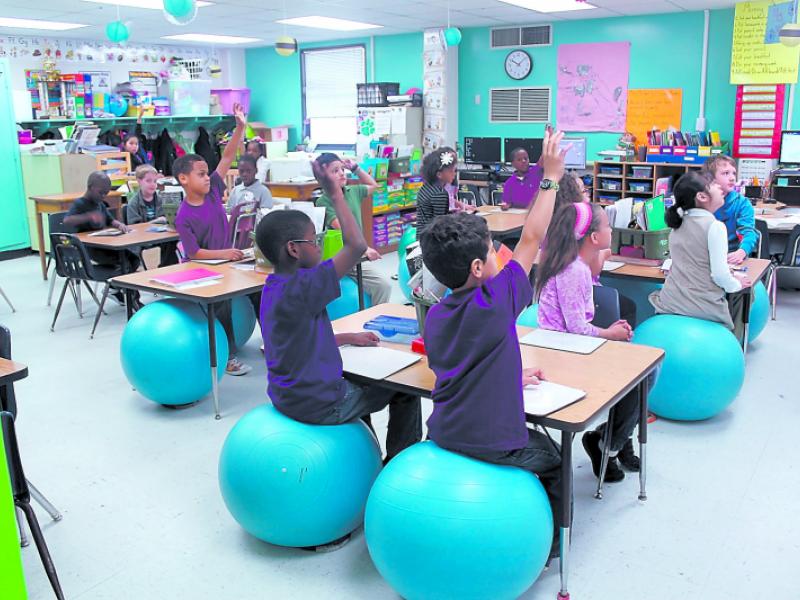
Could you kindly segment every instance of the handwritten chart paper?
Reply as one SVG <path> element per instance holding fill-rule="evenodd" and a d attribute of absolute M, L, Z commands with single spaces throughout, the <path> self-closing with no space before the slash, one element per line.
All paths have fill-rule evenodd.
<path fill-rule="evenodd" d="M 769 1 L 740 3 L 736 5 L 734 24 L 730 84 L 796 83 L 798 78 L 798 61 L 800 47 L 787 47 L 780 43 L 773 43 L 774 38 L 773 32 L 777 23 L 787 18 L 786 11 L 776 11 L 775 6 L 781 6 Z"/>
<path fill-rule="evenodd" d="M 655 127 L 663 131 L 670 127 L 680 130 L 682 109 L 682 89 L 632 89 L 628 91 L 626 130 L 634 135 L 638 144 L 648 144 L 646 133 Z"/>
<path fill-rule="evenodd" d="M 630 59 L 630 41 L 609 43 L 577 44 L 561 44 L 558 49 L 558 73 L 557 128 L 563 131 L 580 132 L 602 131 L 607 132 L 621 132 L 625 130 Z"/>

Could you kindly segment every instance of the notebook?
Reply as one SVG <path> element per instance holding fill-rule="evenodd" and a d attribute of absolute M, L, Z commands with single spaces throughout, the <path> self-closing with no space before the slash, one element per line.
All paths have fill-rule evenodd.
<path fill-rule="evenodd" d="M 223 278 L 223 274 L 213 271 L 201 268 L 160 275 L 151 279 L 151 281 L 174 288 L 181 288 L 197 286 L 218 280 Z"/>
<path fill-rule="evenodd" d="M 105 229 L 88 234 L 89 237 L 104 236 L 116 236 L 124 234 L 121 230 L 114 228 L 108 228 L 110 229 Z"/>
<path fill-rule="evenodd" d="M 614 271 L 624 266 L 626 263 L 616 261 L 606 260 L 603 265 L 602 270 L 605 271 Z"/>
<path fill-rule="evenodd" d="M 349 346 L 341 346 L 340 351 L 343 364 L 343 370 L 348 373 L 378 380 L 384 379 L 421 360 L 421 356 L 380 346 L 367 347 Z"/>
<path fill-rule="evenodd" d="M 528 385 L 523 388 L 524 407 L 526 415 L 543 416 L 557 411 L 585 397 L 587 393 L 582 390 L 565 386 L 547 381 L 542 381 L 537 385 Z"/>
<path fill-rule="evenodd" d="M 554 331 L 539 328 L 532 331 L 519 339 L 520 343 L 528 345 L 581 354 L 590 354 L 606 342 L 606 339 Z"/>
<path fill-rule="evenodd" d="M 646 228 L 649 231 L 658 231 L 666 229 L 664 197 L 662 194 L 644 202 L 644 208 Z"/>

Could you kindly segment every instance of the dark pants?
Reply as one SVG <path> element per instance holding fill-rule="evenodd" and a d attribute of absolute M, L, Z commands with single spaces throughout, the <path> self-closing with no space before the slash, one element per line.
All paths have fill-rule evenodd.
<path fill-rule="evenodd" d="M 121 259 L 120 252 L 116 251 L 96 248 L 87 248 L 91 260 L 99 265 L 110 267 L 121 266 Z M 138 255 L 128 250 L 124 250 L 127 266 L 123 274 L 133 273 L 138 270 L 140 264 L 140 260 Z"/>
<path fill-rule="evenodd" d="M 634 329 L 638 323 L 637 318 L 637 309 L 636 304 L 633 300 L 626 296 L 619 293 L 620 319 L 627 321 Z"/>
<path fill-rule="evenodd" d="M 160 245 L 160 258 L 159 267 L 161 267 L 178 264 L 179 260 L 177 254 L 177 246 L 178 242 L 168 242 Z"/>
<path fill-rule="evenodd" d="M 619 452 L 631 436 L 639 420 L 640 414 L 640 395 L 637 387 L 629 393 L 612 408 L 610 415 L 611 437 L 610 452 Z M 608 423 L 604 423 L 596 428 L 603 436 L 601 444 L 605 442 L 605 430 Z"/>
<path fill-rule="evenodd" d="M 237 349 L 235 341 L 232 319 L 232 305 L 230 300 L 226 300 L 215 305 L 215 313 L 216 317 L 220 322 L 227 336 L 229 347 L 229 356 L 233 356 Z M 251 303 L 253 307 L 258 323 L 260 323 L 260 313 L 261 291 L 246 296 Z"/>
<path fill-rule="evenodd" d="M 389 406 L 389 418 L 386 442 L 387 460 L 392 458 L 408 447 L 422 440 L 421 405 L 420 397 L 396 392 L 376 386 L 368 386 L 346 381 L 347 389 L 344 398 L 335 405 L 329 415 L 319 420 L 317 424 L 326 425 L 339 424 L 366 417 Z"/>
<path fill-rule="evenodd" d="M 753 299 L 753 292 L 752 287 L 748 289 L 726 295 L 730 315 L 734 325 L 733 332 L 738 342 L 742 345 L 744 341 L 744 303 L 746 294 L 751 294 L 751 308 Z"/>

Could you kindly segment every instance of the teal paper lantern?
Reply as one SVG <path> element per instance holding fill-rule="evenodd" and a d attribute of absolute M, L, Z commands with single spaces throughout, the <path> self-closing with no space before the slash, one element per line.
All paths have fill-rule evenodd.
<path fill-rule="evenodd" d="M 177 25 L 185 25 L 193 21 L 197 14 L 197 5 L 195 0 L 163 0 L 165 18 L 171 23 Z"/>
<path fill-rule="evenodd" d="M 114 43 L 124 43 L 130 38 L 130 31 L 126 24 L 121 21 L 114 21 L 106 24 L 106 35 L 109 40 Z"/>
<path fill-rule="evenodd" d="M 461 41 L 462 35 L 459 29 L 455 27 L 450 27 L 445 29 L 443 33 L 444 38 L 446 46 L 454 46 L 458 45 Z"/>

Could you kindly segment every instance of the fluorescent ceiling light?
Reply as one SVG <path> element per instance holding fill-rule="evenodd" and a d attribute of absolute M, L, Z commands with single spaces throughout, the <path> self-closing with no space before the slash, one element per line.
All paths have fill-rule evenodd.
<path fill-rule="evenodd" d="M 263 41 L 256 38 L 220 35 L 192 33 L 164 36 L 161 39 L 166 39 L 179 41 L 194 42 L 217 44 L 243 44 Z"/>
<path fill-rule="evenodd" d="M 499 1 L 526 9 L 542 13 L 561 12 L 580 10 L 594 9 L 598 7 L 588 3 L 575 0 L 499 0 Z"/>
<path fill-rule="evenodd" d="M 351 31 L 380 28 L 384 26 L 360 22 L 329 17 L 317 16 L 302 17 L 278 20 L 277 23 L 289 25 L 294 25 L 313 28 L 343 31 Z"/>
<path fill-rule="evenodd" d="M 39 30 L 61 31 L 86 27 L 89 25 L 72 23 L 40 20 L 0 17 L 0 27 Z"/>
<path fill-rule="evenodd" d="M 156 10 L 163 10 L 164 7 L 163 0 L 82 0 L 86 2 L 92 2 L 102 4 L 113 5 Z M 198 8 L 213 4 L 214 3 L 201 0 L 197 0 L 196 4 Z"/>

